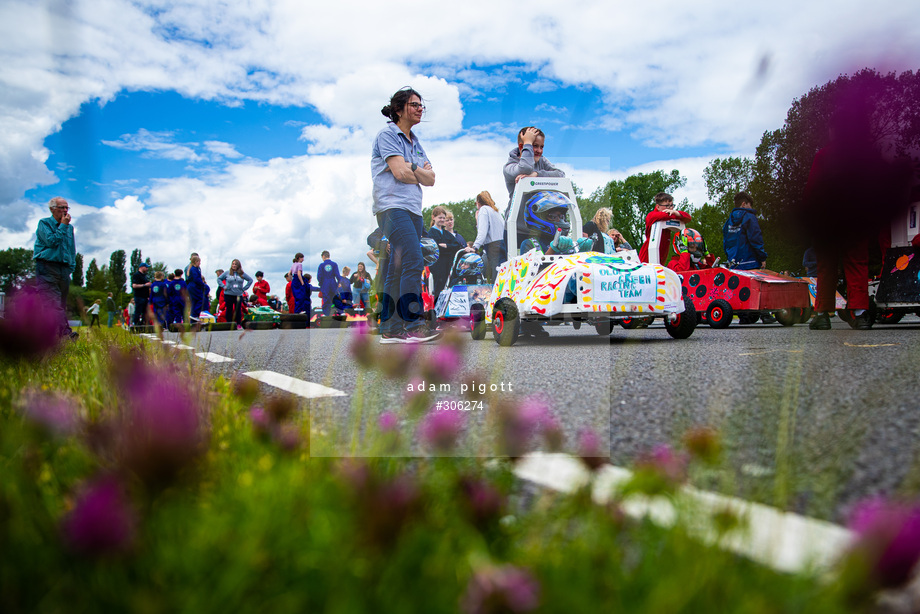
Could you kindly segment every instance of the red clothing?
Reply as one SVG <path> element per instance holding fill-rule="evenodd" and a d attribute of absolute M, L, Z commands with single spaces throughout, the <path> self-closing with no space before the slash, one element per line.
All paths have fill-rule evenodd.
<path fill-rule="evenodd" d="M 288 280 L 285 290 L 285 300 L 288 306 L 288 313 L 295 313 L 295 301 L 294 296 L 292 292 L 292 282 Z"/>
<path fill-rule="evenodd" d="M 264 279 L 255 282 L 252 287 L 252 290 L 261 306 L 268 306 L 268 294 L 270 291 L 270 284 L 265 280 Z"/>
<path fill-rule="evenodd" d="M 650 233 L 652 226 L 655 222 L 673 219 L 678 219 L 686 223 L 691 221 L 692 217 L 687 213 L 682 211 L 674 210 L 678 215 L 674 217 L 670 212 L 653 210 L 646 217 L 645 239 L 638 253 L 640 262 L 647 263 L 649 254 L 648 253 L 650 238 Z M 671 241 L 672 231 L 666 231 L 666 235 L 662 237 L 659 248 L 659 263 L 664 263 L 667 256 Z"/>

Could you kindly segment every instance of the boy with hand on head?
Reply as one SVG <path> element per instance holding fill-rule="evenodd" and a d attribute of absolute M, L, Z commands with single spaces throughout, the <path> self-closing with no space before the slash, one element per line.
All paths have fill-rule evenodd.
<path fill-rule="evenodd" d="M 543 156 L 545 134 L 538 128 L 531 126 L 520 129 L 517 139 L 517 147 L 509 152 L 509 158 L 504 166 L 503 173 L 509 195 L 509 203 L 504 216 L 506 220 L 516 184 L 521 179 L 525 177 L 565 177 L 565 173 L 556 167 Z"/>
<path fill-rule="evenodd" d="M 762 233 L 753 206 L 753 199 L 747 192 L 741 191 L 734 198 L 735 207 L 723 226 L 723 244 L 728 260 L 736 262 L 733 268 L 744 270 L 764 268 L 767 257 Z"/>
<path fill-rule="evenodd" d="M 645 239 L 638 253 L 640 262 L 649 263 L 649 253 L 650 231 L 655 222 L 673 219 L 681 220 L 686 224 L 693 219 L 688 213 L 675 209 L 672 195 L 661 191 L 655 197 L 655 207 L 646 217 Z M 664 264 L 666 260 L 670 243 L 672 238 L 673 231 L 666 230 L 667 236 L 662 236 L 659 245 L 659 263 Z"/>

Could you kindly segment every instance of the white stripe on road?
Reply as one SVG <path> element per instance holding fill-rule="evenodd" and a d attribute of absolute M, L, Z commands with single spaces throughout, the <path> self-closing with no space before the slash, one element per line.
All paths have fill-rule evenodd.
<path fill-rule="evenodd" d="M 855 537 L 852 532 L 835 524 L 781 511 L 775 508 L 685 486 L 680 491 L 695 507 L 689 528 L 692 534 L 709 544 L 717 543 L 721 547 L 784 572 L 799 572 L 809 570 L 828 571 Z M 591 475 L 578 458 L 563 454 L 550 454 L 537 452 L 526 456 L 518 464 L 514 473 L 520 478 L 557 491 L 570 492 L 588 483 Z M 634 518 L 647 518 L 666 528 L 674 524 L 677 513 L 672 503 L 665 497 L 634 497 L 626 498 L 622 505 L 623 511 Z M 595 503 L 603 504 L 633 476 L 632 471 L 608 465 L 599 470 L 594 482 L 592 492 Z M 711 519 L 713 514 L 730 511 L 746 522 L 746 526 L 720 538 Z"/>
<path fill-rule="evenodd" d="M 215 353 L 209 352 L 199 352 L 195 355 L 204 359 L 214 363 L 221 363 L 232 362 L 235 360 Z"/>
<path fill-rule="evenodd" d="M 242 374 L 272 386 L 306 398 L 315 398 L 339 396 L 347 396 L 344 392 L 318 384 L 295 378 L 271 371 L 251 371 Z"/>

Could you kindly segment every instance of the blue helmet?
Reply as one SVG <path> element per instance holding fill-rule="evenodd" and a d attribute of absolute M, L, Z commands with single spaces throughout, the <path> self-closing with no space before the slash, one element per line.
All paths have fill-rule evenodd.
<path fill-rule="evenodd" d="M 570 199 L 563 193 L 555 191 L 539 191 L 531 194 L 524 204 L 524 220 L 528 233 L 545 243 L 552 241 L 558 229 L 564 236 L 570 232 L 571 226 L 567 218 L 571 203 Z M 563 216 L 562 220 L 551 221 L 547 218 L 551 212 L 561 210 Z"/>
<path fill-rule="evenodd" d="M 459 272 L 464 275 L 481 275 L 483 271 L 484 265 L 483 259 L 477 253 L 469 253 L 460 258 L 457 264 L 458 273 Z"/>
<path fill-rule="evenodd" d="M 422 254 L 425 266 L 431 266 L 439 259 L 439 248 L 435 240 L 428 237 L 423 237 L 420 241 Z"/>

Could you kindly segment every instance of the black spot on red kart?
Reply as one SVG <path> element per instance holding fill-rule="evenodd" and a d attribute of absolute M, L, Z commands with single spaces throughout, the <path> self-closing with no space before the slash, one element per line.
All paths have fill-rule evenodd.
<path fill-rule="evenodd" d="M 728 287 L 733 290 L 737 288 L 740 284 L 740 280 L 737 276 L 733 276 L 729 278 L 728 283 Z"/>
<path fill-rule="evenodd" d="M 701 298 L 705 296 L 707 291 L 706 287 L 703 285 L 699 285 L 696 289 L 695 293 L 696 297 Z"/>
<path fill-rule="evenodd" d="M 750 288 L 742 288 L 739 292 L 738 297 L 741 302 L 747 302 L 750 298 L 751 293 Z"/>
<path fill-rule="evenodd" d="M 691 287 L 695 287 L 699 282 L 700 281 L 700 277 L 698 274 L 694 274 L 690 276 L 689 280 L 689 284 Z"/>
<path fill-rule="evenodd" d="M 682 298 L 686 298 L 686 297 L 688 293 L 688 289 L 686 286 L 682 286 Z"/>
<path fill-rule="evenodd" d="M 714 285 L 717 287 L 721 286 L 725 281 L 725 276 L 723 273 L 719 273 L 715 276 L 714 281 Z"/>

